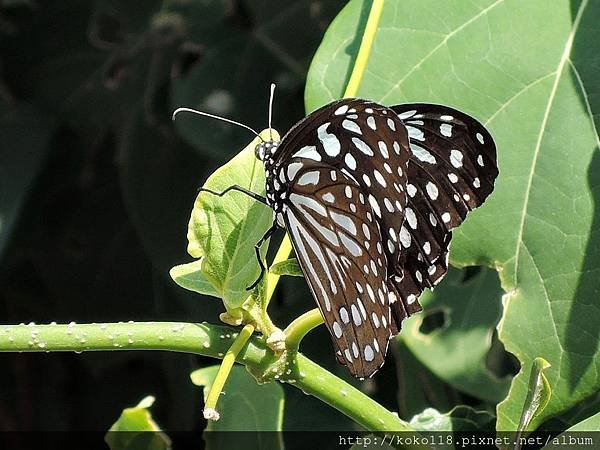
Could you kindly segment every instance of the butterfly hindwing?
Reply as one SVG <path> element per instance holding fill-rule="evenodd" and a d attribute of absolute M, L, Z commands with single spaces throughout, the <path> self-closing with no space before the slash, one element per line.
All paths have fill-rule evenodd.
<path fill-rule="evenodd" d="M 483 125 L 468 115 L 448 107 L 429 104 L 406 104 L 392 107 L 406 127 L 410 141 L 410 155 L 408 167 L 407 202 L 406 218 L 402 233 L 403 254 L 399 261 L 399 270 L 403 275 L 395 280 L 397 288 L 412 304 L 425 287 L 432 287 L 439 283 L 447 271 L 447 260 L 451 238 L 451 229 L 461 224 L 469 211 L 481 205 L 493 189 L 494 181 L 498 174 L 494 141 Z"/>

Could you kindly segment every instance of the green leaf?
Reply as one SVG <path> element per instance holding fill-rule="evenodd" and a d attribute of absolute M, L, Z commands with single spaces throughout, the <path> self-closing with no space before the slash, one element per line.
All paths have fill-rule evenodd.
<path fill-rule="evenodd" d="M 256 381 L 242 366 L 234 365 L 216 407 L 221 417 L 218 421 L 209 421 L 204 436 L 208 449 L 242 448 L 247 449 L 283 449 L 283 444 L 280 433 L 221 433 L 235 431 L 281 431 L 283 420 L 284 396 L 282 387 L 275 382 L 259 385 Z M 208 394 L 218 370 L 219 366 L 211 366 L 194 371 L 191 375 L 192 382 L 196 385 L 204 387 L 204 397 Z"/>
<path fill-rule="evenodd" d="M 552 438 L 552 441 L 547 445 L 542 448 L 542 450 L 560 450 L 566 448 L 586 447 L 587 445 L 583 444 L 582 439 L 594 438 L 597 433 L 589 433 L 600 431 L 600 413 L 598 413 L 580 422 L 569 428 L 559 435 Z M 583 433 L 578 435 L 577 433 Z"/>
<path fill-rule="evenodd" d="M 455 270 L 451 270 L 444 282 L 437 287 L 434 292 L 427 290 L 420 299 L 425 312 L 412 316 L 403 326 L 403 331 L 400 336 L 416 357 L 436 375 L 456 388 L 473 396 L 496 403 L 503 399 L 508 391 L 510 380 L 497 378 L 486 366 L 486 359 L 491 347 L 493 331 L 500 317 L 501 309 L 501 291 L 495 271 L 485 269 L 464 283 L 461 280 L 465 273 Z M 438 328 L 431 331 L 423 330 L 424 321 L 435 315 L 439 315 L 444 319 Z"/>
<path fill-rule="evenodd" d="M 432 102 L 450 105 L 477 117 L 489 127 L 497 143 L 500 174 L 494 194 L 455 231 L 450 262 L 459 266 L 482 264 L 497 268 L 506 294 L 499 335 L 507 350 L 516 355 L 523 368 L 513 381 L 507 399 L 498 406 L 498 430 L 516 430 L 527 391 L 528 368 L 539 355 L 552 365 L 546 375 L 554 393 L 544 411 L 532 420 L 530 427 L 535 428 L 547 418 L 569 409 L 600 388 L 600 314 L 596 303 L 600 265 L 600 224 L 597 210 L 600 193 L 600 146 L 597 132 L 600 103 L 597 68 L 600 63 L 600 2 L 556 0 L 549 9 L 547 1 L 487 0 L 468 2 L 407 1 L 386 3 L 372 53 L 358 95 L 389 105 L 407 102 Z M 355 52 L 356 27 L 362 25 L 362 13 L 370 2 L 358 0 L 350 2 L 333 23 L 315 57 L 307 80 L 306 105 L 309 111 L 340 96 Z"/>
<path fill-rule="evenodd" d="M 271 266 L 269 270 L 272 273 L 278 275 L 285 275 L 290 276 L 303 277 L 304 275 L 296 258 L 291 258 L 284 261 L 282 261 Z"/>
<path fill-rule="evenodd" d="M 261 238 L 272 222 L 272 210 L 242 192 L 231 191 L 222 196 L 217 196 L 207 192 L 200 192 L 195 202 L 188 228 L 188 253 L 192 256 L 200 259 L 194 269 L 199 269 L 228 309 L 239 308 L 249 295 L 246 289 L 259 275 L 260 267 L 255 255 L 254 244 Z M 204 184 L 204 188 L 220 192 L 233 185 L 238 185 L 262 195 L 265 189 L 265 177 L 262 163 L 254 157 L 254 149 L 260 141 L 257 137 L 243 150 L 229 162 L 215 171 Z M 268 247 L 267 241 L 262 248 L 263 259 Z M 268 136 L 268 131 L 263 131 L 263 137 Z"/>
<path fill-rule="evenodd" d="M 111 427 L 105 437 L 105 441 L 111 450 L 166 450 L 171 448 L 171 442 L 167 435 L 162 432 L 160 428 L 153 419 L 149 409 L 155 401 L 154 396 L 148 396 L 143 399 L 134 407 L 124 409 L 120 417 Z"/>
<path fill-rule="evenodd" d="M 520 432 L 530 430 L 529 426 L 534 417 L 542 413 L 551 397 L 552 392 L 549 384 L 544 372 L 550 367 L 550 364 L 542 358 L 536 358 L 531 367 L 528 390 L 520 420 L 518 430 Z"/>
<path fill-rule="evenodd" d="M 476 431 L 491 431 L 493 428 L 495 417 L 487 411 L 477 411 L 468 406 L 461 405 L 454 408 L 447 413 L 442 413 L 430 407 L 411 419 L 410 424 L 413 428 L 419 431 L 469 432 Z"/>
<path fill-rule="evenodd" d="M 588 418 L 574 425 L 570 428 L 566 430 L 562 435 L 556 436 L 560 439 L 563 436 L 573 431 L 579 431 L 577 432 L 588 431 L 600 431 L 600 412 Z M 556 448 L 550 445 L 543 449 Z M 565 448 L 564 447 L 559 448 Z"/>
<path fill-rule="evenodd" d="M 186 289 L 202 294 L 219 298 L 219 294 L 210 282 L 209 282 L 201 271 L 202 259 L 190 263 L 174 266 L 169 272 L 172 279 L 180 286 Z"/>

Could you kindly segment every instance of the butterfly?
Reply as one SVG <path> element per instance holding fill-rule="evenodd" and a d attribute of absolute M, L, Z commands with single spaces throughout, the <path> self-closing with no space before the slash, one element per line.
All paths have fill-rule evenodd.
<path fill-rule="evenodd" d="M 268 140 L 256 145 L 255 156 L 264 163 L 266 178 L 266 199 L 234 185 L 230 189 L 241 190 L 270 206 L 274 214 L 274 223 L 257 245 L 257 249 L 279 226 L 287 230 L 300 265 L 332 339 L 338 361 L 359 378 L 370 377 L 383 365 L 390 339 L 400 331 L 403 320 L 422 309 L 418 298 L 425 288 L 433 288 L 442 280 L 448 269 L 448 257 L 453 228 L 461 224 L 468 212 L 480 206 L 493 190 L 498 171 L 494 141 L 483 125 L 467 114 L 446 106 L 423 103 L 397 105 L 389 107 L 364 99 L 346 98 L 328 104 L 314 111 L 291 128 L 280 141 Z"/>

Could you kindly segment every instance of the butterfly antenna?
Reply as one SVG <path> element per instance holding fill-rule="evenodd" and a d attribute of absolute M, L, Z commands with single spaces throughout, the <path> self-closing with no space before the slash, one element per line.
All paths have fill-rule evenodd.
<path fill-rule="evenodd" d="M 273 140 L 272 133 L 272 113 L 273 107 L 274 93 L 276 85 L 273 83 L 271 83 L 270 88 L 269 108 L 268 109 L 268 123 L 270 138 L 271 142 Z"/>
<path fill-rule="evenodd" d="M 247 129 L 264 142 L 265 142 L 263 138 L 259 135 L 259 133 L 250 127 L 246 125 L 236 121 L 227 118 L 197 110 L 189 108 L 182 107 L 177 109 L 173 112 L 172 119 L 174 121 L 177 115 L 182 112 L 187 112 L 215 119 L 235 125 Z"/>

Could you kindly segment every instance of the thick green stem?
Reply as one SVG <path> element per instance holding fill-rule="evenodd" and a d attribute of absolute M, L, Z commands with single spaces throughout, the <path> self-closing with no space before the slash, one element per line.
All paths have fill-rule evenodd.
<path fill-rule="evenodd" d="M 153 322 L 129 322 L 121 323 L 51 325 L 0 325 L 0 352 L 43 352 L 70 351 L 74 352 L 116 350 L 160 350 L 193 353 L 222 359 L 237 338 L 239 331 L 232 328 L 203 323 Z M 411 431 L 407 424 L 360 391 L 327 371 L 301 354 L 296 354 L 295 372 L 282 380 L 322 400 L 348 416 L 366 429 L 372 431 Z M 259 367 L 263 360 L 273 356 L 262 338 L 253 335 L 237 353 L 236 361 L 249 367 Z"/>
<path fill-rule="evenodd" d="M 301 340 L 313 329 L 323 323 L 323 318 L 318 308 L 316 308 L 303 314 L 290 323 L 284 331 L 286 338 L 286 344 L 289 349 L 294 350 L 298 350 Z"/>

